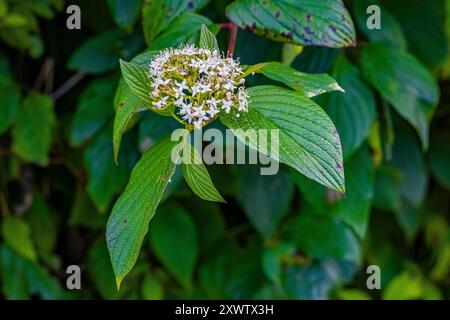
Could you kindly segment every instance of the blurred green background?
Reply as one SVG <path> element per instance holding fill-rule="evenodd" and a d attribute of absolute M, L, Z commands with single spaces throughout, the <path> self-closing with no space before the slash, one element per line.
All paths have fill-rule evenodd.
<path fill-rule="evenodd" d="M 200 25 L 226 22 L 225 8 L 233 1 L 107 0 L 65 2 L 61 0 L 0 0 L 0 298 L 11 299 L 319 299 L 446 299 L 450 297 L 450 54 L 450 1 L 430 0 L 343 1 L 356 27 L 357 45 L 349 48 L 303 47 L 270 40 L 246 30 L 239 29 L 235 55 L 244 65 L 267 61 L 282 61 L 303 72 L 331 74 L 347 92 L 322 95 L 316 100 L 327 112 L 337 127 L 344 149 L 347 194 L 341 197 L 284 166 L 276 176 L 261 176 L 257 166 L 232 165 L 207 167 L 217 188 L 226 199 L 228 204 L 207 203 L 194 196 L 177 171 L 153 220 L 136 266 L 117 291 L 105 240 L 105 224 L 114 202 L 127 183 L 130 171 L 142 152 L 177 126 L 176 122 L 150 112 L 140 113 L 124 137 L 118 166 L 114 163 L 112 140 L 115 92 L 120 78 L 119 59 L 129 60 L 146 49 L 160 49 L 198 40 Z M 366 7 L 377 3 L 382 9 L 382 30 L 367 30 Z M 66 290 L 66 268 L 73 264 L 81 267 L 82 290 Z M 81 8 L 81 30 L 68 30 L 66 9 L 72 3 Z M 381 271 L 381 290 L 367 290 L 368 265 L 378 265 Z M 228 30 L 217 33 L 221 50 L 227 50 Z M 248 80 L 249 86 L 271 82 L 256 75 Z M 168 18 L 160 19 L 160 4 L 170 8 Z"/>

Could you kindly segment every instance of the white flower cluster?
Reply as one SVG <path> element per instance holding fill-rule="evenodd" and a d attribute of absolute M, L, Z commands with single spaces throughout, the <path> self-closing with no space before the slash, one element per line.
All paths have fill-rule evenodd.
<path fill-rule="evenodd" d="M 172 49 L 168 49 L 162 52 L 151 61 L 148 74 L 151 85 L 151 96 L 153 108 L 160 110 L 168 109 L 180 119 L 200 129 L 208 121 L 215 118 L 222 111 L 229 113 L 232 108 L 238 109 L 235 117 L 239 117 L 239 112 L 248 112 L 249 96 L 244 87 L 245 81 L 242 68 L 237 61 L 231 58 L 223 58 L 218 51 L 198 48 L 192 45 Z"/>

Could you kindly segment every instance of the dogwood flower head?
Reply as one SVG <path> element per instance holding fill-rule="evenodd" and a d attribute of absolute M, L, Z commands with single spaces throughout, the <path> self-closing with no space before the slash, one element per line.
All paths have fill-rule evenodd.
<path fill-rule="evenodd" d="M 239 117 L 239 112 L 248 112 L 249 96 L 245 88 L 244 72 L 238 61 L 231 58 L 225 58 L 216 50 L 197 48 L 193 44 L 175 49 L 168 49 L 155 56 L 150 63 L 148 75 L 150 82 L 150 96 L 152 100 L 152 108 L 159 110 L 169 110 L 180 119 L 200 129 L 205 123 L 215 118 L 222 112 L 229 113 L 234 108 L 237 112 L 235 116 Z"/>

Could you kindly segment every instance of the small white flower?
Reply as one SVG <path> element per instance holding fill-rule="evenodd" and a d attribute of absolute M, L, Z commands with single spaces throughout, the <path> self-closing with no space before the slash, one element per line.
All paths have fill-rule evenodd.
<path fill-rule="evenodd" d="M 219 109 L 214 107 L 215 108 L 211 108 L 206 112 L 209 114 L 210 118 L 214 118 L 220 111 Z"/>
<path fill-rule="evenodd" d="M 223 104 L 221 108 L 228 114 L 230 112 L 231 108 L 233 105 L 233 101 L 229 100 L 222 100 Z"/>
<path fill-rule="evenodd" d="M 197 93 L 201 93 L 202 91 L 202 89 L 201 84 L 197 84 L 199 85 L 195 85 L 191 87 L 192 93 L 193 98 Z"/>
<path fill-rule="evenodd" d="M 212 108 L 216 108 L 217 107 L 217 103 L 220 102 L 213 97 L 210 98 L 210 99 L 205 102 Z"/>
<path fill-rule="evenodd" d="M 191 103 L 187 104 L 183 104 L 180 109 L 180 114 L 185 115 L 185 114 L 189 114 L 193 111 L 192 110 L 193 107 Z"/>
<path fill-rule="evenodd" d="M 157 102 L 153 102 L 153 104 L 156 108 L 160 109 L 167 104 L 167 101 L 169 97 L 167 96 L 164 97 L 160 100 Z"/>
<path fill-rule="evenodd" d="M 210 92 L 211 90 L 211 84 L 200 84 L 200 89 L 202 94 L 203 93 Z"/>

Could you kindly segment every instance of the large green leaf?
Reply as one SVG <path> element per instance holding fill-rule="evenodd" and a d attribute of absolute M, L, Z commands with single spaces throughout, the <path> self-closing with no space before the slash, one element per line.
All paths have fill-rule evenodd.
<path fill-rule="evenodd" d="M 55 124 L 55 117 L 53 109 L 53 102 L 49 96 L 33 92 L 25 99 L 21 107 L 20 112 L 12 132 L 13 141 L 12 150 L 26 161 L 31 161 L 43 166 L 47 165 L 49 161 L 48 153 L 51 145 L 52 131 Z"/>
<path fill-rule="evenodd" d="M 334 258 L 349 261 L 355 263 L 359 263 L 360 259 L 360 250 L 358 240 L 353 232 L 341 221 L 338 218 L 325 215 L 305 213 L 294 219 L 287 225 L 287 236 L 297 247 L 300 250 L 312 258 L 321 259 Z"/>
<path fill-rule="evenodd" d="M 116 24 L 122 28 L 127 31 L 131 31 L 139 15 L 142 3 L 142 0 L 108 0 L 108 4 L 113 17 Z"/>
<path fill-rule="evenodd" d="M 326 74 L 308 74 L 300 72 L 292 68 L 285 64 L 278 62 L 268 62 L 252 66 L 247 69 L 246 74 L 255 72 L 260 73 L 271 79 L 285 84 L 293 89 L 310 98 L 325 93 L 335 91 L 344 91 L 335 80 Z"/>
<path fill-rule="evenodd" d="M 418 131 L 424 149 L 428 148 L 429 132 L 429 123 L 433 115 L 437 105 L 439 97 L 439 88 L 431 73 L 413 56 L 401 49 L 383 44 L 370 44 L 364 48 L 361 60 L 361 64 L 364 76 L 380 93 L 384 99 L 395 108 L 397 112 L 409 122 Z"/>
<path fill-rule="evenodd" d="M 138 36 L 129 36 L 120 30 L 111 30 L 96 36 L 87 40 L 70 56 L 69 63 L 69 68 L 76 70 L 92 74 L 98 74 L 113 70 L 119 66 L 118 62 L 120 58 L 127 60 L 134 56 L 142 46 L 142 39 Z"/>
<path fill-rule="evenodd" d="M 187 144 L 186 150 L 190 150 L 190 157 L 186 157 L 186 154 L 183 158 L 184 160 L 181 166 L 182 168 L 182 172 L 186 182 L 194 193 L 204 200 L 210 201 L 221 202 L 226 202 L 215 187 L 207 170 L 197 149 L 188 142 L 186 142 Z"/>
<path fill-rule="evenodd" d="M 256 136 L 260 134 L 259 129 L 274 130 L 279 133 L 279 151 L 274 144 L 263 153 L 269 154 L 270 149 L 271 156 L 279 158 L 280 162 L 287 164 L 308 177 L 328 187 L 341 192 L 345 192 L 344 174 L 341 145 L 338 134 L 333 124 L 324 111 L 311 100 L 293 91 L 274 86 L 257 86 L 249 89 L 250 95 L 249 113 L 241 113 L 239 119 L 234 112 L 221 116 L 221 121 L 227 126 L 232 129 L 234 134 L 242 141 L 249 144 L 253 149 L 259 149 L 256 141 L 246 139 L 246 130 L 255 129 Z M 263 141 L 264 136 L 258 140 Z"/>
<path fill-rule="evenodd" d="M 336 63 L 332 75 L 340 84 L 345 89 L 345 94 L 337 93 L 332 93 L 320 100 L 328 114 L 337 128 L 343 147 L 344 157 L 348 158 L 359 148 L 362 143 L 369 135 L 371 125 L 375 117 L 376 109 L 376 101 L 373 92 L 364 82 L 361 78 L 359 70 L 355 67 L 342 56 Z"/>
<path fill-rule="evenodd" d="M 113 91 L 116 84 L 116 80 L 111 78 L 93 80 L 89 85 L 81 94 L 74 117 L 70 133 L 70 140 L 72 145 L 78 146 L 84 143 L 95 135 L 110 119 L 113 113 Z"/>
<path fill-rule="evenodd" d="M 109 251 L 118 286 L 134 265 L 137 259 L 143 239 L 148 229 L 148 224 L 152 218 L 165 189 L 175 171 L 176 166 L 171 157 L 172 149 L 177 145 L 177 141 L 171 141 L 168 137 L 161 140 L 145 152 L 134 168 L 127 186 L 124 192 L 115 204 L 108 222 L 106 232 L 106 237 Z"/>
<path fill-rule="evenodd" d="M 259 166 L 252 166 L 239 171 L 239 182 L 237 192 L 237 198 L 250 222 L 264 237 L 269 237 L 276 230 L 277 226 L 281 219 L 287 212 L 293 196 L 293 184 L 290 176 L 287 172 L 282 170 L 275 175 L 261 175 Z"/>
<path fill-rule="evenodd" d="M 229 5 L 226 12 L 228 18 L 241 27 L 278 41 L 292 42 L 304 45 L 310 45 L 330 47 L 343 47 L 355 45 L 356 39 L 354 26 L 349 13 L 344 6 L 342 0 L 325 0 L 321 1 L 309 0 L 238 0 Z"/>
<path fill-rule="evenodd" d="M 155 39 L 151 48 L 154 49 L 163 49 L 169 47 L 177 47 L 182 44 L 195 44 L 199 42 L 202 25 L 210 26 L 212 23 L 209 19 L 203 16 L 194 13 L 186 12 L 181 15 L 174 20 L 169 26 L 165 32 L 164 32 Z"/>
<path fill-rule="evenodd" d="M 167 205 L 158 209 L 158 214 L 151 223 L 149 235 L 150 237 L 150 242 L 155 254 L 158 258 L 183 286 L 191 289 L 193 272 L 198 256 L 199 248 L 197 231 L 191 216 L 182 207 L 171 205 Z"/>

